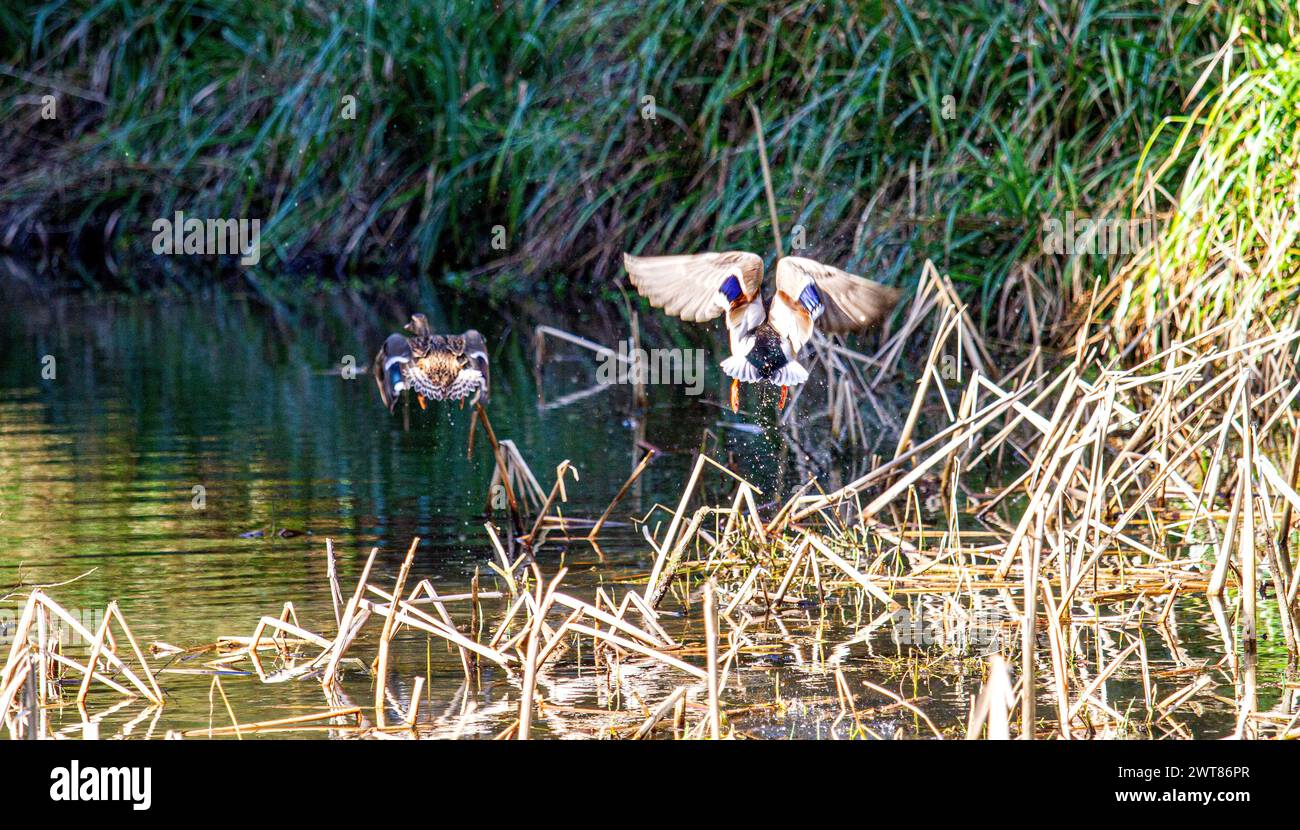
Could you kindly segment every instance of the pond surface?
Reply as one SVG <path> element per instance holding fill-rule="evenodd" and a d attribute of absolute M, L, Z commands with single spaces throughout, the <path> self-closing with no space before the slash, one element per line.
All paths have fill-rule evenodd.
<path fill-rule="evenodd" d="M 250 636 L 262 615 L 276 616 L 291 601 L 303 627 L 333 637 L 334 618 L 326 571 L 326 539 L 333 543 L 345 592 L 351 589 L 371 547 L 380 549 L 372 582 L 391 585 L 411 538 L 421 538 L 409 584 L 426 578 L 444 595 L 467 591 L 476 573 L 490 591 L 492 549 L 483 527 L 492 462 L 484 441 L 466 458 L 470 410 L 441 405 L 388 415 L 367 370 L 377 344 L 404 321 L 404 305 L 369 306 L 338 298 L 325 299 L 295 320 L 235 295 L 166 299 L 45 298 L 8 285 L 0 303 L 0 596 L 39 585 L 73 613 L 91 614 L 115 599 L 141 642 L 194 647 L 228 636 Z M 560 406 L 543 406 L 594 383 L 592 354 L 573 348 L 551 347 L 540 393 L 533 369 L 531 326 L 481 308 L 441 308 L 426 291 L 418 306 L 444 331 L 478 327 L 494 345 L 491 414 L 497 435 L 514 441 L 545 488 L 560 461 L 571 460 L 582 478 L 570 487 L 566 516 L 598 517 L 630 473 L 645 444 L 663 451 L 617 511 L 600 545 L 549 543 L 538 554 L 545 573 L 567 564 L 566 590 L 589 597 L 602 586 L 615 595 L 642 589 L 652 553 L 631 519 L 659 503 L 674 505 L 701 446 L 764 488 L 769 503 L 785 498 L 800 472 L 770 423 L 773 400 L 752 396 L 749 419 L 724 410 L 726 387 L 712 365 L 702 396 L 689 398 L 678 386 L 651 386 L 648 410 L 634 414 L 629 387 L 610 387 Z M 836 700 L 836 668 L 917 698 L 941 732 L 956 734 L 982 679 L 980 660 L 931 658 L 896 645 L 887 634 L 856 636 L 865 621 L 857 608 L 833 607 L 827 615 L 809 607 L 755 624 L 752 634 L 770 647 L 744 661 L 725 694 L 742 733 L 766 737 L 846 735 Z M 329 703 L 314 680 L 266 684 L 240 670 L 223 676 L 219 691 L 208 674 L 167 673 L 159 677 L 169 702 L 160 710 L 94 693 L 89 709 L 101 718 L 100 734 L 152 735 L 229 725 L 227 706 L 245 723 L 321 711 Z M 426 674 L 424 718 L 432 734 L 488 738 L 507 726 L 517 707 L 517 688 L 487 674 L 481 688 L 466 689 L 458 655 L 414 631 L 400 637 L 392 686 L 400 704 L 409 703 L 411 677 Z M 577 669 L 542 678 L 539 689 L 547 705 L 535 729 L 556 736 L 589 734 L 610 696 L 631 695 L 653 708 L 683 677 L 651 666 L 627 665 L 616 679 Z M 1193 657 L 1215 660 L 1215 626 L 1203 601 L 1181 602 L 1175 620 Z M 925 737 L 930 728 L 887 698 L 858 688 L 858 705 L 883 709 L 871 722 L 874 735 Z M 1231 705 L 1192 718 L 1207 738 L 1231 730 Z M 343 690 L 362 705 L 373 699 L 371 680 L 360 670 L 344 675 Z M 1281 657 L 1264 646 L 1262 696 L 1281 683 Z M 49 729 L 75 731 L 81 715 L 71 706 L 49 712 Z M 1152 637 L 1152 665 L 1176 666 L 1168 644 Z M 670 634 L 701 625 L 697 613 L 665 618 Z M 732 488 L 713 480 L 705 488 L 713 504 L 729 500 Z M 847 476 L 863 462 L 827 457 L 820 461 Z M 0 623 L 13 620 L 22 598 L 0 601 Z M 690 612 L 674 597 L 669 612 Z M 370 660 L 372 646 L 352 649 Z M 339 368 L 358 366 L 355 379 Z"/>

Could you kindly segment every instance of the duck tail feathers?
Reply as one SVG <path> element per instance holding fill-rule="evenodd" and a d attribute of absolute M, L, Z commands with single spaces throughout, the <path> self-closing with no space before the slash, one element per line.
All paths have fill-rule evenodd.
<path fill-rule="evenodd" d="M 758 382 L 761 378 L 756 367 L 748 361 L 746 357 L 741 355 L 733 355 L 722 361 L 720 365 L 725 374 L 732 378 L 745 382 Z"/>
<path fill-rule="evenodd" d="M 772 384 L 783 386 L 798 386 L 808 381 L 809 373 L 797 360 L 791 360 L 775 373 L 771 379 Z"/>

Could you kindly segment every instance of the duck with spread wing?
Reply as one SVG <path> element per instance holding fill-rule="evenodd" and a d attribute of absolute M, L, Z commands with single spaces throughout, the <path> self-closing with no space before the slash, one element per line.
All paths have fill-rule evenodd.
<path fill-rule="evenodd" d="M 761 256 L 741 250 L 690 255 L 646 256 L 623 255 L 631 283 L 652 305 L 688 322 L 707 322 L 725 313 L 731 354 L 719 365 L 732 380 L 730 402 L 733 412 L 739 410 L 739 384 L 765 381 L 781 387 L 780 408 L 785 404 L 789 388 L 807 381 L 809 371 L 797 360 L 802 347 L 811 339 L 814 328 L 830 334 L 865 330 L 883 320 L 900 298 L 897 290 L 807 258 L 792 256 L 779 258 L 775 270 L 775 291 L 765 303 L 763 297 L 764 263 Z"/>
<path fill-rule="evenodd" d="M 468 398 L 474 403 L 487 403 L 490 390 L 490 374 L 486 343 L 480 333 L 471 329 L 459 335 L 434 334 L 425 315 L 416 312 L 405 328 L 409 335 L 393 334 L 388 337 L 373 361 L 373 373 L 384 405 L 392 412 L 402 392 L 408 390 L 415 394 L 422 409 L 426 407 L 426 399 L 463 401 Z"/>

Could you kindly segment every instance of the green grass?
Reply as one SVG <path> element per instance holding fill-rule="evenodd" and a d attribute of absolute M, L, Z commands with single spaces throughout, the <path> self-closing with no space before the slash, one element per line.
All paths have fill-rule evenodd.
<path fill-rule="evenodd" d="M 1108 294 L 1119 330 L 1131 335 L 1164 329 L 1186 338 L 1238 318 L 1249 328 L 1257 327 L 1261 310 L 1275 322 L 1296 323 L 1296 301 L 1300 288 L 1300 120 L 1300 31 L 1293 22 L 1289 32 L 1262 32 L 1246 21 L 1238 35 L 1225 50 L 1203 66 L 1208 92 L 1186 113 L 1164 119 L 1151 143 L 1158 144 L 1176 136 L 1179 159 L 1187 159 L 1185 169 L 1171 175 L 1159 157 L 1145 165 L 1130 187 L 1135 202 L 1150 203 L 1167 218 L 1155 243 L 1124 265 Z M 1151 344 L 1164 345 L 1169 337 L 1150 337 Z"/>
<path fill-rule="evenodd" d="M 1261 2 L 1174 4 L 1096 0 L 1031 4 L 1025 17 L 1004 2 L 702 3 L 680 0 L 410 4 L 397 13 L 380 4 L 65 1 L 0 12 L 0 60 L 6 94 L 0 101 L 0 242 L 18 251 L 45 250 L 55 267 L 86 251 L 112 254 L 115 275 L 83 269 L 84 279 L 109 288 L 140 288 L 159 270 L 181 285 L 196 280 L 195 261 L 151 256 L 151 221 L 181 208 L 189 215 L 262 218 L 263 264 L 244 277 L 269 295 L 293 294 L 307 274 L 355 274 L 364 284 L 418 269 L 451 286 L 496 295 L 593 295 L 613 299 L 621 251 L 656 252 L 740 248 L 773 253 L 749 101 L 761 109 L 782 229 L 803 225 L 809 248 L 804 252 L 893 284 L 908 285 L 928 257 L 961 285 L 992 327 L 1015 317 L 1024 285 L 1037 285 L 1036 309 L 1058 317 L 1090 287 L 1094 274 L 1110 279 L 1126 263 L 1118 257 L 1044 257 L 1038 237 L 1045 214 L 1128 215 L 1135 178 L 1168 159 L 1161 183 L 1176 191 L 1192 152 L 1176 152 L 1183 118 L 1220 92 L 1217 75 L 1183 103 L 1240 16 L 1258 27 L 1228 74 L 1262 71 L 1295 24 L 1288 12 Z M 1282 150 L 1292 110 L 1274 109 L 1269 145 Z M 39 95 L 58 93 L 59 119 L 41 121 Z M 1222 198 L 1253 211 L 1244 181 Z M 341 118 L 343 95 L 357 97 L 357 119 Z M 1261 77 L 1235 96 L 1261 95 L 1271 81 Z M 490 247 L 495 225 L 506 228 L 507 250 Z M 640 117 L 644 95 L 655 96 L 656 119 Z M 1246 114 L 1219 109 L 1219 122 Z"/>

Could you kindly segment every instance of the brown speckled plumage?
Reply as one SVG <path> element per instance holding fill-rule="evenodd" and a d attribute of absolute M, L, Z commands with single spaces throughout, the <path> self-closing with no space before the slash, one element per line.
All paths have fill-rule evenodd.
<path fill-rule="evenodd" d="M 433 334 L 424 315 L 416 313 L 406 327 L 413 336 L 391 335 L 377 354 L 374 365 L 375 378 L 385 405 L 392 411 L 401 392 L 407 387 L 423 399 L 442 400 L 460 400 L 471 398 L 476 402 L 486 402 L 489 396 L 490 376 L 485 342 L 478 332 L 471 329 L 460 335 L 443 335 Z"/>
<path fill-rule="evenodd" d="M 486 376 L 467 353 L 465 336 L 435 335 L 428 337 L 411 338 L 410 342 L 413 360 L 404 367 L 403 373 L 412 389 L 428 398 L 436 400 L 455 400 L 471 396 L 486 386 Z"/>

